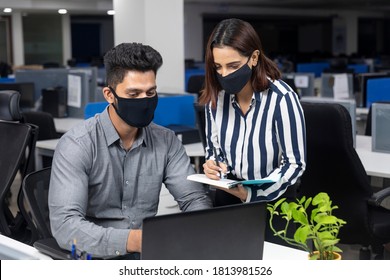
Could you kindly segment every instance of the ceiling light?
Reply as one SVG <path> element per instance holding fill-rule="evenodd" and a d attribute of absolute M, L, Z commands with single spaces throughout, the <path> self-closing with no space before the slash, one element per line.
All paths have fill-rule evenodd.
<path fill-rule="evenodd" d="M 108 10 L 107 13 L 109 15 L 114 15 L 115 13 L 115 11 L 113 10 Z"/>
<path fill-rule="evenodd" d="M 58 12 L 60 14 L 66 14 L 67 12 L 67 10 L 65 9 L 59 9 Z"/>
<path fill-rule="evenodd" d="M 12 12 L 12 8 L 4 8 L 3 11 L 5 13 L 11 13 Z"/>

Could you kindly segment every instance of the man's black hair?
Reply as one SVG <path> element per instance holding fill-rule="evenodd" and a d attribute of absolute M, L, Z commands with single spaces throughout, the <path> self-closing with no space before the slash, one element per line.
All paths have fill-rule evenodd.
<path fill-rule="evenodd" d="M 120 83 L 122 82 L 127 71 L 132 70 L 145 72 L 152 70 L 156 74 L 163 62 L 162 58 L 159 52 L 147 45 L 144 45 L 140 43 L 122 43 L 113 48 L 106 53 L 104 57 L 104 63 L 106 71 L 106 83 L 114 88 Z"/>

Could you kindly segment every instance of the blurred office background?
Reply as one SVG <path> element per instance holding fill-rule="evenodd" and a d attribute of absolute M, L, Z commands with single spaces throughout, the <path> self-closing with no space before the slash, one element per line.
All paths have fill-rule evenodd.
<path fill-rule="evenodd" d="M 347 63 L 360 63 L 367 59 L 372 59 L 370 67 L 387 68 L 390 61 L 390 42 L 385 39 L 390 37 L 390 20 L 386 15 L 390 9 L 390 2 L 381 0 L 233 0 L 172 0 L 168 1 L 154 0 L 92 0 L 74 1 L 40 0 L 0 0 L 0 60 L 16 69 L 27 65 L 60 66 L 90 65 L 101 66 L 103 54 L 115 44 L 125 41 L 140 41 L 151 45 L 160 50 L 165 58 L 165 65 L 162 71 L 162 87 L 168 91 L 182 91 L 186 85 L 184 73 L 186 68 L 197 68 L 203 62 L 205 42 L 215 24 L 225 17 L 239 17 L 252 23 L 261 36 L 265 51 L 272 59 L 277 59 L 285 71 L 295 71 L 298 63 L 323 61 L 341 57 L 347 59 Z M 58 14 L 59 9 L 67 9 L 67 14 Z M 171 78 L 173 72 L 182 75 Z M 116 15 L 106 14 L 112 10 Z"/>

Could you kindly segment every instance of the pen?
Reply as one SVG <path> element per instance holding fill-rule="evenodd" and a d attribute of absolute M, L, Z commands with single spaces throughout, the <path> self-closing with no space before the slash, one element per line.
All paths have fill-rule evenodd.
<path fill-rule="evenodd" d="M 216 164 L 219 168 L 220 166 L 218 158 L 217 150 L 214 146 L 214 155 L 216 162 Z M 219 173 L 219 177 L 222 178 L 222 174 L 220 170 Z"/>
<path fill-rule="evenodd" d="M 77 254 L 76 243 L 76 239 L 74 239 L 71 247 L 71 256 L 73 260 L 76 260 L 77 258 Z"/>

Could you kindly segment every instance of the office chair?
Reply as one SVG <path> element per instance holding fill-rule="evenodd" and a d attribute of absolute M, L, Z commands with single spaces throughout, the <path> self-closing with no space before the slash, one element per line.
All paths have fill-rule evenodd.
<path fill-rule="evenodd" d="M 193 75 L 189 77 L 187 87 L 187 92 L 191 93 L 195 93 L 199 95 L 198 96 L 201 94 L 201 90 L 203 90 L 205 78 L 205 75 Z"/>
<path fill-rule="evenodd" d="M 302 102 L 306 125 L 307 157 L 307 167 L 301 178 L 298 192 L 298 196 L 313 196 L 320 192 L 328 193 L 334 204 L 340 208 L 333 212 L 340 218 L 344 219 L 347 223 L 341 230 L 339 235 L 341 244 L 362 244 L 360 259 L 367 258 L 371 251 L 365 249 L 371 247 L 372 251 L 380 256 L 383 252 L 383 244 L 390 243 L 390 207 L 388 203 L 390 195 L 390 187 L 374 194 L 365 170 L 356 151 L 353 147 L 351 118 L 349 113 L 345 107 L 339 104 L 323 103 L 308 103 Z"/>
<path fill-rule="evenodd" d="M 196 125 L 199 132 L 199 136 L 203 145 L 204 148 L 206 148 L 206 142 L 205 123 L 205 107 L 204 105 L 200 105 L 197 103 L 194 104 L 194 105 L 196 116 Z"/>
<path fill-rule="evenodd" d="M 61 137 L 61 134 L 56 131 L 54 120 L 53 116 L 50 113 L 41 111 L 27 111 L 22 113 L 23 122 L 36 125 L 39 129 L 39 132 L 37 138 L 38 141 L 43 140 L 56 139 Z M 42 167 L 46 167 L 51 166 L 52 161 L 52 157 L 42 156 Z M 35 155 L 33 155 L 34 159 L 32 162 L 32 171 L 36 170 L 35 165 Z"/>
<path fill-rule="evenodd" d="M 9 207 L 7 201 L 9 196 L 11 187 L 19 170 L 22 178 L 30 171 L 31 167 L 32 156 L 34 152 L 38 129 L 35 125 L 20 123 L 21 115 L 19 108 L 20 93 L 15 91 L 0 91 L 0 173 L 0 232 L 5 235 L 23 241 L 28 234 L 28 230 L 25 226 L 25 222 L 22 215 L 19 212 L 15 217 Z M 17 196 L 19 200 L 20 190 Z"/>
<path fill-rule="evenodd" d="M 48 196 L 51 172 L 51 167 L 48 167 L 28 174 L 24 179 L 22 183 L 23 201 L 20 201 L 19 207 L 31 228 L 32 230 L 32 236 L 31 243 L 39 250 L 55 259 L 69 259 L 69 252 L 60 248 L 58 244 L 52 235 L 50 226 L 48 200 Z"/>

